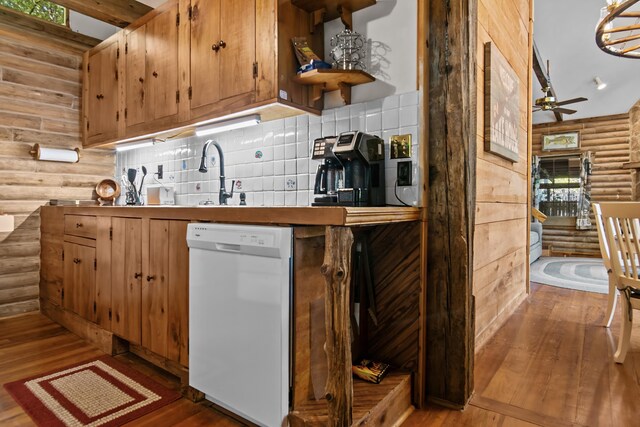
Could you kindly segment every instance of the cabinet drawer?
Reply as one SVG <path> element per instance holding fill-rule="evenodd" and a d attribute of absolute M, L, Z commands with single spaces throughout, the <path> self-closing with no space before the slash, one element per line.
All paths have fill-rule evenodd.
<path fill-rule="evenodd" d="M 65 234 L 73 235 L 83 237 L 94 239 L 96 238 L 96 232 L 97 228 L 96 223 L 96 216 L 70 215 L 65 215 Z"/>

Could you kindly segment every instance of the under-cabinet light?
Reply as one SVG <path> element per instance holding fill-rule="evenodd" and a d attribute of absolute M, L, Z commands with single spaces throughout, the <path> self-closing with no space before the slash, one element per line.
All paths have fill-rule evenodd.
<path fill-rule="evenodd" d="M 212 123 L 196 127 L 195 134 L 199 137 L 223 132 L 252 126 L 259 124 L 261 120 L 261 116 L 256 114 Z"/>
<path fill-rule="evenodd" d="M 152 146 L 154 145 L 154 141 L 151 139 L 146 139 L 148 140 L 144 140 L 136 141 L 131 143 L 123 144 L 116 146 L 116 150 L 117 152 L 121 152 L 135 149 L 140 148 Z"/>

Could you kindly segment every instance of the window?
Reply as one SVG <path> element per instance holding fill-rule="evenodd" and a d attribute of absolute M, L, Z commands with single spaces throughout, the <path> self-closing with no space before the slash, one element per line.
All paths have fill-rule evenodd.
<path fill-rule="evenodd" d="M 539 162 L 539 187 L 538 192 L 539 210 L 548 216 L 573 217 L 578 216 L 578 203 L 580 192 L 580 160 L 579 156 L 569 156 L 565 157 L 559 157 L 541 158 Z"/>
<path fill-rule="evenodd" d="M 45 0 L 0 0 L 0 5 L 9 8 L 61 25 L 67 25 L 67 9 L 64 7 Z"/>

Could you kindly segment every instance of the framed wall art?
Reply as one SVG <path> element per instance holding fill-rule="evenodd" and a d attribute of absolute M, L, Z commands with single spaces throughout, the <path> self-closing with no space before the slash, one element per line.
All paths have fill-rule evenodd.
<path fill-rule="evenodd" d="M 485 150 L 514 162 L 519 161 L 520 112 L 519 108 L 520 98 L 520 89 L 519 80 L 515 72 L 506 59 L 493 44 L 489 42 L 484 45 L 485 53 L 485 79 L 484 83 L 485 89 L 484 133 L 485 143 Z"/>
<path fill-rule="evenodd" d="M 562 133 L 546 135 L 543 136 L 542 147 L 542 151 L 561 150 L 575 150 L 579 148 L 580 140 L 580 133 L 576 131 Z"/>

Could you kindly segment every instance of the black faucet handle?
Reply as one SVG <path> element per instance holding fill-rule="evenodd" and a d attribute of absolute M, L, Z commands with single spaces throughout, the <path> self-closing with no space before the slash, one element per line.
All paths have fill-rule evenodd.
<path fill-rule="evenodd" d="M 232 180 L 231 186 L 231 190 L 229 194 L 228 192 L 228 197 L 231 198 L 233 197 L 233 194 L 236 180 Z"/>

